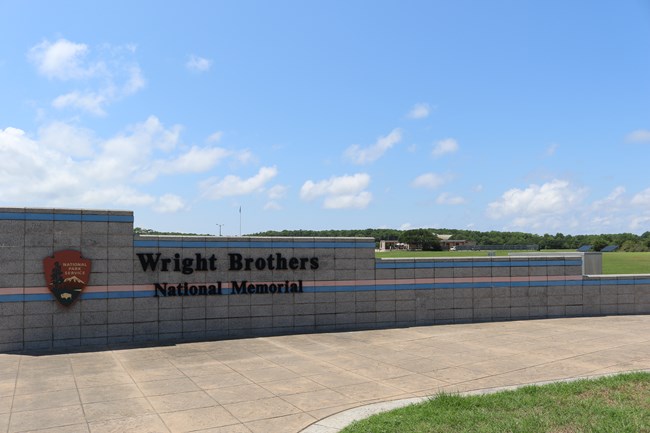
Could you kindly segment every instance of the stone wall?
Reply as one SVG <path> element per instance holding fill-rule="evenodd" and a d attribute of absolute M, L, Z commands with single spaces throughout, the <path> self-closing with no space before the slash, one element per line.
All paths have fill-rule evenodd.
<path fill-rule="evenodd" d="M 443 259 L 375 259 L 373 238 L 286 238 L 134 236 L 132 212 L 0 208 L 0 351 L 103 345 L 144 341 L 182 341 L 296 333 L 409 326 L 435 324 L 611 314 L 650 314 L 650 275 L 603 276 L 583 275 L 583 256 L 526 256 Z M 61 250 L 79 251 L 84 258 L 91 260 L 90 278 L 78 300 L 68 307 L 58 303 L 47 286 L 42 260 Z"/>

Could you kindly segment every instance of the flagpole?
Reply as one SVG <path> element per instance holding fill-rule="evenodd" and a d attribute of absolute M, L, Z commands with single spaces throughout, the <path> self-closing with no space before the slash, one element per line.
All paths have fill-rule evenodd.
<path fill-rule="evenodd" d="M 242 209 L 240 204 L 239 211 L 239 230 L 239 235 L 241 238 L 242 234 Z"/>

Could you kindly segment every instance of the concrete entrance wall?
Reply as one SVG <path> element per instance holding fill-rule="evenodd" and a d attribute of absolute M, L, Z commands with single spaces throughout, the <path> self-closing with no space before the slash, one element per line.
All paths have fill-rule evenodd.
<path fill-rule="evenodd" d="M 0 351 L 112 344 L 117 342 L 198 340 L 263 335 L 451 323 L 610 314 L 650 314 L 650 275 L 584 276 L 582 256 L 528 256 L 439 259 L 375 260 L 373 238 L 286 238 L 133 236 L 133 212 L 0 208 Z M 69 306 L 60 305 L 47 285 L 43 260 L 62 250 L 73 250 L 92 262 L 89 278 L 78 300 Z"/>

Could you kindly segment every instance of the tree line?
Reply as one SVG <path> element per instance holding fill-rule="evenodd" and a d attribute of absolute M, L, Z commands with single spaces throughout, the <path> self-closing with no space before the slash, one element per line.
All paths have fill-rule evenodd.
<path fill-rule="evenodd" d="M 481 231 L 440 228 L 435 228 L 403 230 L 380 228 L 368 228 L 364 229 L 328 230 L 295 230 L 267 231 L 250 234 L 246 236 L 285 237 L 372 237 L 378 245 L 381 240 L 391 240 L 403 242 L 420 244 L 427 249 L 439 249 L 439 243 L 432 233 L 451 235 L 451 240 L 465 240 L 477 245 L 523 245 L 536 244 L 541 249 L 576 249 L 583 245 L 591 245 L 595 251 L 599 251 L 607 245 L 618 245 L 620 251 L 634 251 L 639 252 L 650 251 L 650 230 L 640 235 L 629 233 L 584 235 L 574 235 L 561 233 L 540 235 L 521 232 Z M 211 236 L 206 234 L 198 234 L 171 232 L 162 232 L 136 227 L 133 233 L 152 235 L 181 235 Z"/>
<path fill-rule="evenodd" d="M 211 234 L 203 234 L 191 233 L 175 232 L 159 231 L 151 229 L 143 228 L 139 227 L 135 227 L 133 230 L 134 234 L 138 235 L 142 235 L 163 236 L 161 235 L 170 236 L 214 236 Z"/>
<path fill-rule="evenodd" d="M 424 232 L 451 235 L 451 240 L 465 240 L 477 245 L 521 245 L 536 244 L 541 249 L 576 249 L 584 245 L 591 245 L 595 251 L 599 251 L 607 245 L 618 245 L 620 251 L 650 251 L 650 230 L 640 235 L 629 233 L 581 235 L 575 235 L 559 233 L 542 235 L 520 232 L 484 231 L 465 230 L 442 228 L 435 228 L 408 230 L 386 229 L 368 229 L 328 230 L 294 230 L 268 231 L 251 234 L 251 236 L 266 236 L 273 237 L 282 236 L 295 237 L 373 237 L 377 244 L 382 240 L 393 240 L 408 243 L 407 240 L 420 237 L 426 242 L 432 242 L 431 248 L 437 249 L 435 240 L 431 240 Z"/>

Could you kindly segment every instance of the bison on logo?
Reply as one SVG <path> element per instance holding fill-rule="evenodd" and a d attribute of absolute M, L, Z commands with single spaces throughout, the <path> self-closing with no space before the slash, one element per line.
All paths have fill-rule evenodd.
<path fill-rule="evenodd" d="M 56 252 L 52 257 L 48 257 L 44 259 L 44 269 L 45 277 L 48 289 L 52 292 L 58 302 L 64 306 L 68 306 L 74 303 L 88 283 L 91 269 L 91 260 L 82 258 L 80 251 L 68 250 Z"/>

